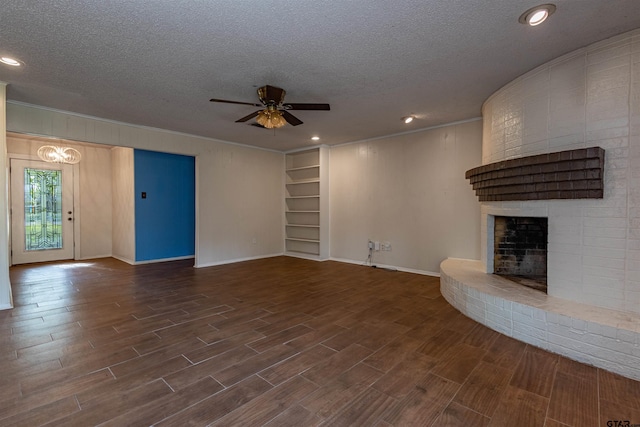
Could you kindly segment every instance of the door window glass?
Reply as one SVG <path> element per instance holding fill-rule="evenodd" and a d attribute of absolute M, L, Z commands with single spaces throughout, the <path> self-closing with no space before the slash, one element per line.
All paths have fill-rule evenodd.
<path fill-rule="evenodd" d="M 25 189 L 24 193 L 25 201 L 24 205 L 25 213 L 25 251 L 58 249 L 62 248 L 62 170 L 45 170 L 25 168 Z"/>

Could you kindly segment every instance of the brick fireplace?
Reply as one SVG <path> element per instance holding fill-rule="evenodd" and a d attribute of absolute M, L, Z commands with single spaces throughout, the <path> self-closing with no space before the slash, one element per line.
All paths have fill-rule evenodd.
<path fill-rule="evenodd" d="M 640 242 L 640 100 L 640 33 L 638 29 L 564 55 L 525 74 L 494 93 L 483 105 L 483 148 L 481 165 L 466 173 L 481 204 L 481 260 L 447 259 L 441 265 L 441 290 L 445 299 L 465 314 L 495 330 L 538 347 L 635 379 L 640 379 Z M 547 260 L 547 294 L 521 286 L 494 273 L 494 219 L 505 217 L 548 217 Z"/>
<path fill-rule="evenodd" d="M 604 199 L 604 180 L 605 150 L 599 146 L 526 156 L 489 163 L 469 170 L 465 173 L 482 205 L 483 216 L 488 215 L 487 227 L 482 234 L 483 256 L 486 260 L 486 272 L 501 275 L 517 283 L 547 293 L 547 263 L 548 242 L 555 243 L 548 237 L 549 209 L 555 203 L 561 203 L 565 206 L 571 206 L 570 200 Z M 551 295 L 559 289 L 552 286 Z M 508 205 L 511 201 L 521 203 Z"/>

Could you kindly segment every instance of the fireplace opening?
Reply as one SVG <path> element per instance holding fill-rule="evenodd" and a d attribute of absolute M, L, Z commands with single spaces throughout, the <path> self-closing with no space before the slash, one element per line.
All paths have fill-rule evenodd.
<path fill-rule="evenodd" d="M 547 293 L 547 251 L 548 229 L 548 218 L 536 217 L 515 217 L 495 216 L 494 233 L 494 273 L 520 284 Z"/>

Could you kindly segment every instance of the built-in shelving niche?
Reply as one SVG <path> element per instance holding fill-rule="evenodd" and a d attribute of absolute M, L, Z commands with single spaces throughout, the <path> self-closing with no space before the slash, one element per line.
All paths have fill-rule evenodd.
<path fill-rule="evenodd" d="M 328 222 L 326 218 L 328 214 L 328 187 L 327 183 L 328 161 L 328 149 L 324 147 L 319 147 L 314 149 L 287 154 L 286 159 L 285 232 L 285 248 L 287 254 L 316 259 L 328 259 Z"/>

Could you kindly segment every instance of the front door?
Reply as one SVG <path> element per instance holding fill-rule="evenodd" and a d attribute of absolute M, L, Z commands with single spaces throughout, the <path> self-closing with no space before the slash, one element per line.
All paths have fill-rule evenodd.
<path fill-rule="evenodd" d="M 73 229 L 73 166 L 66 164 L 59 164 L 28 160 L 11 159 L 10 175 L 11 179 L 12 264 L 18 264 L 69 259 L 74 259 Z"/>

